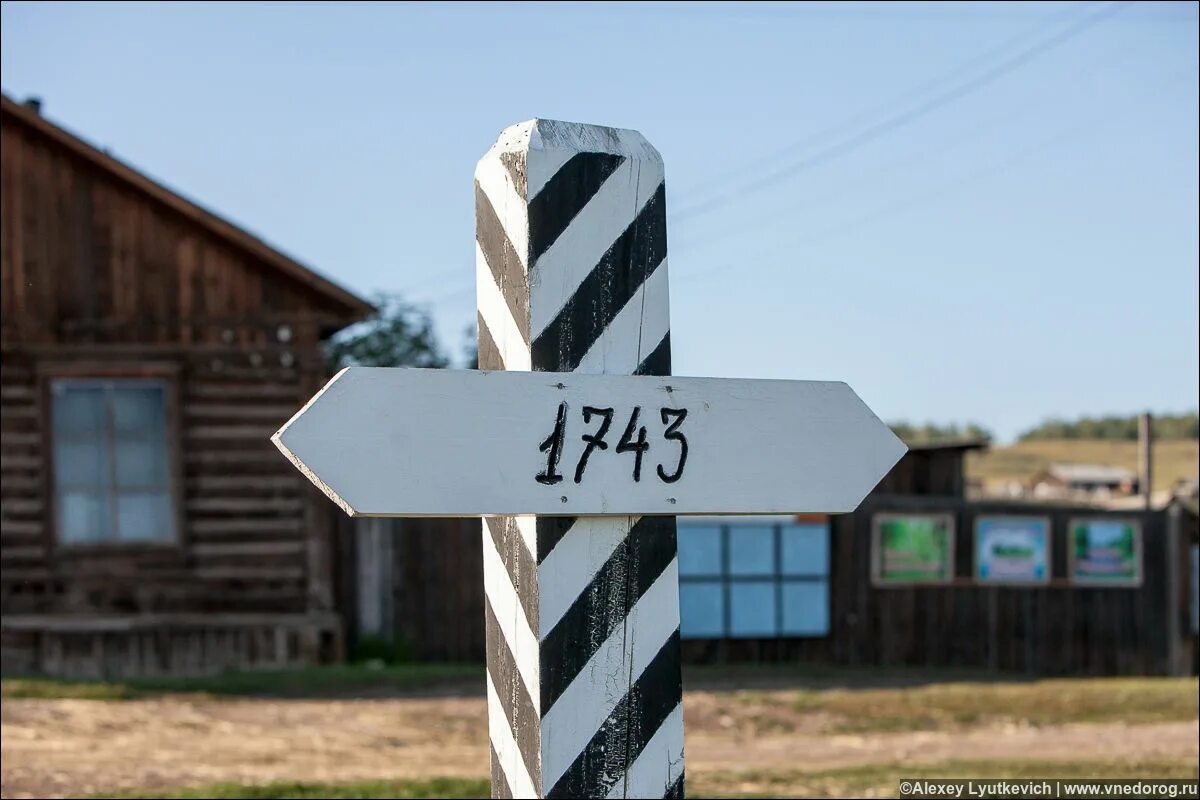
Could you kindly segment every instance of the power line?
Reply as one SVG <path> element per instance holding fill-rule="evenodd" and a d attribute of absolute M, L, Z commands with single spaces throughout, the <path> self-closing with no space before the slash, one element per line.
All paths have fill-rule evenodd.
<path fill-rule="evenodd" d="M 1037 153 L 1066 142 L 1076 143 L 1087 137 L 1079 133 L 1091 134 L 1100 133 L 1106 129 L 1096 123 L 1112 116 L 1106 108 L 1105 113 L 1091 117 L 1082 122 L 1060 128 L 1052 135 L 1032 143 L 1005 157 L 957 179 L 925 192 L 914 193 L 869 212 L 833 225 L 786 243 L 789 248 L 833 239 L 858 230 L 863 226 L 925 204 L 962 189 L 1019 164 Z M 677 286 L 681 281 L 687 285 L 719 273 L 727 273 L 731 265 L 723 264 L 698 272 L 672 275 Z M 1152 95 L 1156 98 L 1164 90 L 1196 74 L 1198 66 L 1194 65 L 1172 74 L 1159 84 L 1159 91 Z"/>
<path fill-rule="evenodd" d="M 1061 45 L 1132 3 L 1131 0 L 1116 3 L 1070 26 L 1051 37 L 1020 52 L 981 74 L 909 109 L 868 127 L 856 135 L 829 147 L 809 158 L 791 164 L 749 184 L 738 190 L 724 193 L 710 200 L 687 207 L 675 214 L 674 221 L 682 221 L 709 213 L 740 197 L 761 191 L 802 171 L 846 155 L 898 128 L 905 126 L 952 102 L 975 92 L 1037 57 Z"/>
<path fill-rule="evenodd" d="M 708 180 L 688 192 L 689 197 L 704 194 L 744 177 L 747 173 L 771 166 L 818 144 L 858 129 L 889 107 L 894 107 L 897 101 L 925 94 L 952 81 L 957 81 L 963 74 L 1004 56 L 1010 51 L 1041 34 L 1047 26 L 1043 20 L 1036 25 L 1028 28 L 998 45 L 914 86 L 882 105 L 878 105 L 869 111 L 864 111 L 780 148 L 774 152 L 751 160 L 732 170 L 710 176 Z M 1074 14 L 1073 12 L 1054 15 L 1053 19 L 1055 23 Z M 1084 6 L 1084 11 L 1098 4 L 1092 3 Z"/>

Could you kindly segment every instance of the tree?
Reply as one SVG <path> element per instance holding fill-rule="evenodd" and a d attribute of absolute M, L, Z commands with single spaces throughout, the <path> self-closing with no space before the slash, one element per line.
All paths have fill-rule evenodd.
<path fill-rule="evenodd" d="M 371 317 L 338 333 L 326 344 L 326 357 L 331 371 L 348 366 L 399 366 L 441 368 L 448 366 L 449 361 L 441 351 L 428 312 L 410 304 L 397 294 L 378 293 L 371 300 L 379 311 Z"/>
<path fill-rule="evenodd" d="M 916 425 L 903 421 L 889 423 L 893 431 L 899 438 L 910 444 L 925 444 L 954 441 L 971 440 L 991 441 L 992 433 L 977 423 L 968 423 L 963 426 L 953 423 L 944 425 L 928 422 L 922 425 Z"/>

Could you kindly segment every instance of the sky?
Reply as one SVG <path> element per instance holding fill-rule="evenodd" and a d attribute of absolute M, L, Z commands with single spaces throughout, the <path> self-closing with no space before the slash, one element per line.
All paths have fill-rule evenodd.
<path fill-rule="evenodd" d="M 5 1 L 0 8 L 0 84 L 10 97 L 40 96 L 44 115 L 358 293 L 399 292 L 432 314 L 443 346 L 460 358 L 475 316 L 473 168 L 504 127 L 537 116 L 638 129 L 662 152 L 666 167 L 674 372 L 681 375 L 846 381 L 885 420 L 979 422 L 1006 441 L 1047 417 L 1189 410 L 1200 406 L 1198 8 L 1196 3 L 892 4 L 161 4 L 69 5 Z"/>

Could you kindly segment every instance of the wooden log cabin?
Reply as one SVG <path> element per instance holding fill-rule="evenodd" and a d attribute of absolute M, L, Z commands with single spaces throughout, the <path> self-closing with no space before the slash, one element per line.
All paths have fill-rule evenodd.
<path fill-rule="evenodd" d="M 237 227 L 42 118 L 37 104 L 2 99 L 2 305 L 0 309 L 0 616 L 4 674 L 33 672 L 80 676 L 204 673 L 230 668 L 317 662 L 339 658 L 345 646 L 334 602 L 332 520 L 327 502 L 270 444 L 267 437 L 327 379 L 320 340 L 371 313 L 371 305 Z"/>

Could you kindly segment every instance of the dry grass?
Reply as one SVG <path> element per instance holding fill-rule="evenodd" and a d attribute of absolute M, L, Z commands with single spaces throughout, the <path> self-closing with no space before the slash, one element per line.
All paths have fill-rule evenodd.
<path fill-rule="evenodd" d="M 1054 462 L 1088 463 L 1119 466 L 1136 471 L 1138 459 L 1138 443 L 1130 441 L 1081 440 L 1047 440 L 1022 442 L 1006 447 L 994 447 L 987 451 L 968 454 L 966 467 L 968 479 L 983 481 L 985 485 L 1014 481 L 1024 484 L 1039 470 Z M 1200 454 L 1200 440 L 1157 441 L 1154 456 L 1154 490 L 1168 489 L 1179 479 L 1197 477 Z"/>
<path fill-rule="evenodd" d="M 1071 762 L 1032 760 L 992 761 L 953 760 L 920 765 L 898 762 L 865 765 L 828 770 L 759 770 L 688 773 L 686 792 L 691 797 L 733 798 L 803 797 L 807 798 L 896 797 L 902 779 L 931 779 L 1002 778 L 1013 780 L 1039 778 L 1086 779 L 1196 779 L 1197 766 L 1184 761 L 1114 761 L 1082 760 Z M 105 796 L 132 798 L 235 798 L 253 800 L 264 798 L 408 798 L 431 797 L 488 798 L 489 786 L 487 779 L 436 778 L 425 780 L 393 780 L 340 783 L 290 783 L 248 784 L 224 783 L 165 793 L 130 793 Z"/>

